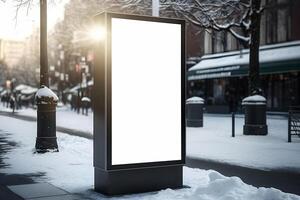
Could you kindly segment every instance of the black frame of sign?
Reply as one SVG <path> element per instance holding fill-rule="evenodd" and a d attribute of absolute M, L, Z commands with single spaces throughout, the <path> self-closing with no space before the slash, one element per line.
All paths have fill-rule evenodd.
<path fill-rule="evenodd" d="M 106 194 L 121 194 L 125 193 L 149 191 L 168 187 L 177 188 L 182 186 L 182 167 L 185 163 L 186 148 L 185 111 L 186 85 L 185 44 L 185 20 L 134 15 L 104 12 L 95 17 L 95 21 L 96 25 L 100 24 L 105 27 L 106 33 L 105 39 L 95 43 L 95 56 L 94 79 L 93 95 L 94 111 L 94 156 L 95 178 L 95 189 Z M 181 25 L 181 160 L 176 160 L 141 163 L 137 163 L 117 165 L 112 165 L 112 142 L 111 99 L 111 71 L 112 66 L 111 59 L 111 24 L 112 18 L 116 18 L 145 21 L 167 23 L 177 24 Z M 148 169 L 144 171 L 145 179 L 157 176 L 157 178 L 163 182 L 162 185 L 155 183 L 158 187 L 155 186 L 142 188 L 134 187 L 139 181 L 132 180 L 132 184 L 126 182 L 128 186 L 122 187 L 122 184 L 112 184 L 122 181 L 113 174 L 126 177 L 126 169 L 131 178 L 134 176 L 139 180 L 143 175 L 143 169 Z M 163 180 L 158 177 L 169 172 L 177 178 L 172 181 L 169 185 L 167 180 Z M 107 180 L 99 180 L 104 178 Z M 180 175 L 177 174 L 181 171 Z M 139 178 L 135 175 L 138 174 Z"/>

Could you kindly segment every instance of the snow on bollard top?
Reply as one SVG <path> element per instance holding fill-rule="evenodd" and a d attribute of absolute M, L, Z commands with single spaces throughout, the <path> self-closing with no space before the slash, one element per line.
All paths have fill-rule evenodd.
<path fill-rule="evenodd" d="M 192 97 L 186 100 L 186 104 L 204 104 L 204 99 L 200 97 L 195 96 L 193 97 Z"/>
<path fill-rule="evenodd" d="M 37 92 L 36 93 L 35 98 L 37 102 L 37 104 L 56 104 L 58 101 L 59 100 L 57 96 L 52 90 L 47 87 L 43 85 L 42 85 L 40 89 L 39 88 Z"/>
<path fill-rule="evenodd" d="M 242 105 L 265 105 L 266 103 L 266 98 L 260 95 L 251 95 L 253 96 L 249 96 L 243 99 L 242 101 Z"/>
<path fill-rule="evenodd" d="M 91 102 L 91 99 L 87 97 L 83 97 L 81 100 L 81 101 L 90 102 Z"/>

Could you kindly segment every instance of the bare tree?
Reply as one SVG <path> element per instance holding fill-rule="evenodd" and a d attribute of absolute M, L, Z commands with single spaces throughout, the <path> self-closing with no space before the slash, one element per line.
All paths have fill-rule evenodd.
<path fill-rule="evenodd" d="M 211 30 L 218 31 L 226 31 L 230 33 L 246 48 L 250 48 L 249 69 L 249 93 L 251 94 L 259 91 L 260 84 L 259 77 L 259 52 L 260 30 L 260 21 L 261 15 L 264 9 L 261 6 L 261 0 L 160 0 L 160 9 L 161 13 L 169 12 L 173 12 L 177 17 L 184 18 L 190 23 L 200 27 L 211 33 Z M 139 5 L 142 5 L 143 0 L 126 0 L 127 7 Z M 148 6 L 139 6 L 140 10 L 145 10 Z"/>
<path fill-rule="evenodd" d="M 184 0 L 182 1 L 166 0 L 161 2 L 162 9 L 173 9 L 177 15 L 185 18 L 188 22 L 204 28 L 208 31 L 212 30 L 219 31 L 226 31 L 230 33 L 246 48 L 250 48 L 249 67 L 249 94 L 255 93 L 260 91 L 259 70 L 259 52 L 260 30 L 260 20 L 263 9 L 261 6 L 261 0 Z"/>

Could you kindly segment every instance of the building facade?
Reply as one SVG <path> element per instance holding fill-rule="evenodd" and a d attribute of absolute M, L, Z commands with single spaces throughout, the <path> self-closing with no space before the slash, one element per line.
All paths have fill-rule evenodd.
<path fill-rule="evenodd" d="M 25 45 L 23 41 L 7 40 L 0 39 L 0 60 L 4 61 L 8 67 L 13 67 L 18 64 L 24 53 L 24 49 Z"/>
<path fill-rule="evenodd" d="M 263 0 L 262 4 L 266 6 L 261 19 L 260 48 L 260 60 L 261 86 L 263 90 L 263 94 L 267 99 L 267 109 L 271 111 L 287 112 L 289 106 L 300 105 L 300 29 L 299 25 L 300 19 L 300 15 L 297 8 L 300 8 L 300 2 L 295 0 Z M 206 108 L 208 112 L 217 112 L 224 113 L 236 110 L 241 111 L 241 100 L 248 95 L 248 81 L 249 57 L 249 50 L 243 48 L 235 38 L 231 34 L 224 31 L 211 33 L 205 32 L 204 37 L 204 55 L 197 64 L 188 69 L 188 96 L 202 96 L 206 101 Z"/>

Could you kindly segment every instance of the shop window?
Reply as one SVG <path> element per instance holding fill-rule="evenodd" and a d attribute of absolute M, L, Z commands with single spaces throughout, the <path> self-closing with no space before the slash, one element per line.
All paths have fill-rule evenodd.
<path fill-rule="evenodd" d="M 214 80 L 213 91 L 214 98 L 213 100 L 214 102 L 213 103 L 217 105 L 220 105 L 225 104 L 225 80 L 220 79 L 216 79 Z"/>

